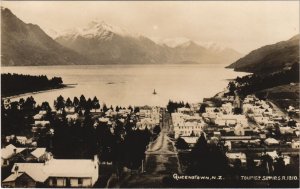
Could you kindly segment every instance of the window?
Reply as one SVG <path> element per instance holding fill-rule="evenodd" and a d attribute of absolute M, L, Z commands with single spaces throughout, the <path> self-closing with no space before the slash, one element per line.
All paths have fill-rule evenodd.
<path fill-rule="evenodd" d="M 80 178 L 78 180 L 78 185 L 82 185 L 83 184 L 83 180 L 84 179 Z"/>
<path fill-rule="evenodd" d="M 57 185 L 57 180 L 58 179 L 54 178 L 52 180 L 52 185 L 55 186 Z"/>
<path fill-rule="evenodd" d="M 8 160 L 5 159 L 3 163 L 3 165 L 8 165 Z"/>

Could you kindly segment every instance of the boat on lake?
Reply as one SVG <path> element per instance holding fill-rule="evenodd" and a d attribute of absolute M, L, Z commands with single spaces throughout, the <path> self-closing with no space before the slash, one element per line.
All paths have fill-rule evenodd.
<path fill-rule="evenodd" d="M 156 92 L 154 88 L 153 95 L 154 95 L 158 94 Z"/>

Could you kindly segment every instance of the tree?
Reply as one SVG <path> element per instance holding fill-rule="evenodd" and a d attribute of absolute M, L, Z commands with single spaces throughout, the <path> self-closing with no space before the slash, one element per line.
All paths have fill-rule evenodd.
<path fill-rule="evenodd" d="M 87 99 L 85 110 L 89 110 L 90 111 L 93 107 L 93 103 L 91 99 L 89 97 L 88 100 Z"/>
<path fill-rule="evenodd" d="M 79 105 L 81 109 L 85 109 L 86 107 L 86 99 L 84 95 L 81 95 L 80 98 Z"/>
<path fill-rule="evenodd" d="M 237 114 L 242 114 L 242 109 L 237 107 L 235 108 L 234 109 L 234 114 L 239 115 Z"/>
<path fill-rule="evenodd" d="M 201 132 L 201 135 L 197 141 L 195 145 L 192 149 L 191 154 L 193 159 L 197 159 L 202 155 L 206 154 L 208 151 L 208 147 L 206 139 L 203 132 L 202 134 Z"/>
<path fill-rule="evenodd" d="M 180 136 L 177 140 L 175 145 L 177 149 L 188 149 L 189 147 L 188 143 L 183 139 L 182 139 Z"/>
<path fill-rule="evenodd" d="M 68 97 L 65 104 L 66 108 L 68 108 L 69 111 L 73 106 L 73 104 L 70 98 Z"/>
<path fill-rule="evenodd" d="M 55 100 L 54 105 L 57 111 L 61 110 L 65 108 L 65 102 L 64 98 L 60 95 L 61 96 L 57 97 L 56 102 Z"/>
<path fill-rule="evenodd" d="M 103 112 L 107 112 L 108 110 L 108 109 L 105 103 L 103 105 Z"/>
<path fill-rule="evenodd" d="M 185 106 L 185 108 L 190 108 L 190 104 L 188 103 L 186 103 Z"/>
<path fill-rule="evenodd" d="M 205 113 L 205 108 L 208 107 L 208 104 L 202 103 L 199 110 L 199 113 Z"/>
<path fill-rule="evenodd" d="M 79 105 L 79 99 L 75 96 L 73 100 L 73 104 L 76 109 Z"/>
<path fill-rule="evenodd" d="M 229 95 L 234 95 L 235 94 L 236 86 L 235 82 L 231 81 L 231 83 L 230 81 L 228 85 Z"/>
<path fill-rule="evenodd" d="M 135 107 L 134 109 L 134 113 L 136 113 L 140 112 L 140 108 L 139 107 Z"/>
<path fill-rule="evenodd" d="M 19 105 L 21 110 L 24 108 L 24 104 L 25 102 L 24 98 L 20 98 L 19 101 Z M 3 103 L 2 102 L 2 104 L 3 104 Z"/>
<path fill-rule="evenodd" d="M 190 135 L 190 136 L 195 137 L 196 136 L 193 130 L 192 131 Z"/>
<path fill-rule="evenodd" d="M 153 129 L 153 133 L 157 135 L 160 133 L 161 129 L 159 125 L 156 125 Z"/>
<path fill-rule="evenodd" d="M 34 110 L 36 102 L 35 101 L 33 97 L 31 96 L 32 97 L 28 97 L 25 102 L 23 108 L 25 109 L 23 110 L 30 111 Z"/>
<path fill-rule="evenodd" d="M 294 120 L 292 119 L 288 121 L 288 126 L 293 127 L 295 127 L 297 122 Z"/>
<path fill-rule="evenodd" d="M 128 108 L 132 113 L 133 109 L 131 105 L 129 105 Z"/>
<path fill-rule="evenodd" d="M 51 111 L 51 108 L 48 102 L 42 102 L 41 107 L 41 109 L 47 111 Z"/>
<path fill-rule="evenodd" d="M 95 113 L 97 109 L 100 109 L 100 105 L 99 101 L 96 96 L 93 98 L 92 105 L 93 103 L 92 107 L 95 111 Z"/>

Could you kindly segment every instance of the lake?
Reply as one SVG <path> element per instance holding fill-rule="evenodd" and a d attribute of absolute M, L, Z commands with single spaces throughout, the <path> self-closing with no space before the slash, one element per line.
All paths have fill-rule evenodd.
<path fill-rule="evenodd" d="M 233 70 L 223 68 L 227 65 L 213 64 L 166 64 L 162 65 L 100 65 L 78 66 L 39 66 L 17 67 L 2 67 L 2 73 L 12 73 L 36 75 L 46 75 L 50 78 L 55 76 L 62 77 L 65 84 L 78 84 L 73 88 L 68 88 L 21 96 L 25 98 L 32 95 L 39 105 L 44 101 L 48 101 L 52 106 L 54 101 L 60 94 L 65 98 L 70 97 L 73 101 L 74 95 L 79 97 L 82 93 L 88 99 L 97 96 L 101 103 L 105 103 L 109 106 L 112 105 L 114 106 L 119 105 L 124 106 L 133 105 L 155 105 L 164 106 L 168 103 L 169 99 L 177 101 L 181 101 L 193 103 L 202 101 L 204 97 L 211 97 L 225 88 L 228 83 L 228 79 L 232 79 L 247 74 L 240 72 L 234 72 Z M 158 94 L 153 95 L 154 88 Z M 18 100 L 19 98 L 11 99 Z"/>

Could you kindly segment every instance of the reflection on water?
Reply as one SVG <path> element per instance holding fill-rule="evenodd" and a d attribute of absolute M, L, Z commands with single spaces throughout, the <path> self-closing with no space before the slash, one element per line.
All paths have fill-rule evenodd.
<path fill-rule="evenodd" d="M 51 105 L 58 95 L 62 95 L 64 98 L 78 96 L 84 94 L 86 98 L 97 96 L 102 103 L 104 102 L 108 105 L 119 105 L 123 106 L 134 105 L 156 105 L 165 106 L 169 99 L 186 101 L 191 102 L 200 102 L 203 98 L 212 96 L 226 87 L 229 79 L 246 74 L 223 68 L 226 65 L 215 65 L 175 64 L 173 65 L 114 65 L 80 66 L 42 66 L 38 67 L 34 66 L 26 67 L 2 67 L 2 73 L 14 73 L 36 75 L 47 75 L 49 78 L 55 76 L 62 77 L 65 84 L 77 84 L 74 88 L 70 88 L 35 94 L 32 95 L 38 103 L 48 100 Z M 153 95 L 154 88 L 157 94 Z"/>

